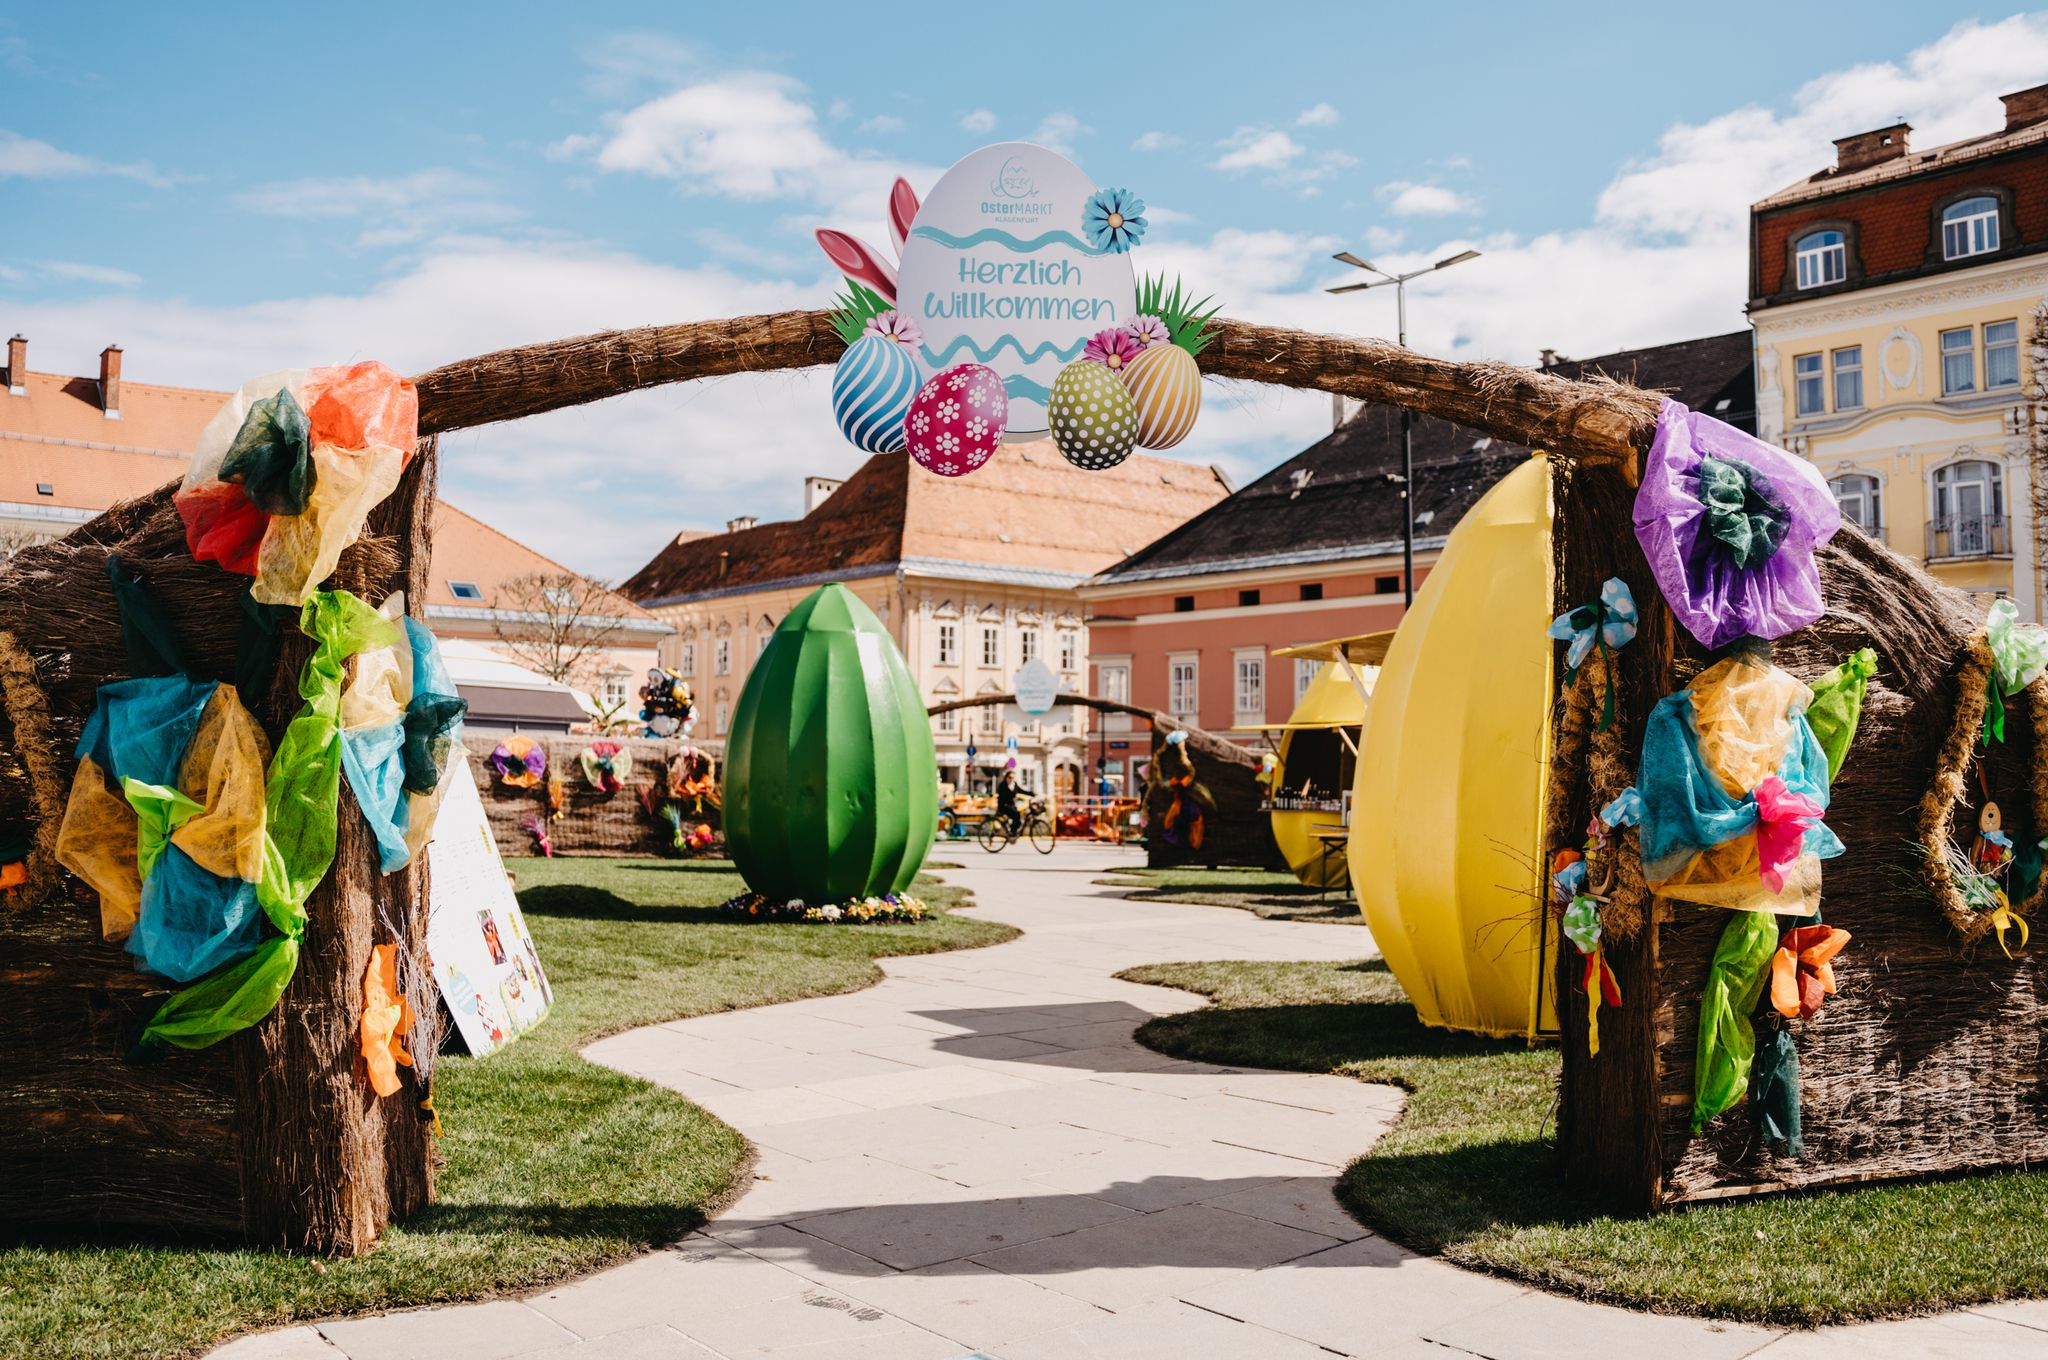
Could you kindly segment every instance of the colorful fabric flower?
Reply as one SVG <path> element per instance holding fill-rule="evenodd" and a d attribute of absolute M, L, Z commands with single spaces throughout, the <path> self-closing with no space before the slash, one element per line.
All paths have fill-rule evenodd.
<path fill-rule="evenodd" d="M 879 313 L 869 319 L 863 328 L 863 334 L 871 334 L 900 343 L 907 348 L 913 348 L 923 342 L 923 332 L 916 322 L 894 308 Z"/>
<path fill-rule="evenodd" d="M 1664 400 L 1632 513 L 1638 540 L 1673 614 L 1704 647 L 1720 648 L 1740 637 L 1779 638 L 1818 619 L 1824 609 L 1812 553 L 1836 533 L 1841 519 L 1831 491 L 1813 464 L 1668 399 Z"/>
<path fill-rule="evenodd" d="M 1825 997 L 1837 992 L 1831 961 L 1851 939 L 1850 932 L 1823 924 L 1796 927 L 1785 933 L 1771 965 L 1770 1002 L 1779 1014 L 1787 1018 L 1810 1018 L 1821 1010 Z"/>
<path fill-rule="evenodd" d="M 1140 342 L 1127 328 L 1117 327 L 1098 331 L 1086 344 L 1082 357 L 1084 361 L 1099 364 L 1115 372 L 1119 372 L 1138 356 L 1142 349 Z"/>
<path fill-rule="evenodd" d="M 513 736 L 499 743 L 487 759 L 491 769 L 506 785 L 523 788 L 536 788 L 547 768 L 546 750 L 527 736 Z"/>
<path fill-rule="evenodd" d="M 1564 933 L 1583 954 L 1592 954 L 1601 947 L 1602 933 L 1598 900 L 1590 896 L 1580 895 L 1573 898 L 1564 916 Z"/>
<path fill-rule="evenodd" d="M 1574 684 L 1581 667 L 1597 645 L 1607 661 L 1611 652 L 1633 640 L 1637 632 L 1638 611 L 1628 586 L 1618 578 L 1611 578 L 1603 584 L 1598 601 L 1577 607 L 1556 617 L 1546 631 L 1551 638 L 1567 642 L 1565 686 Z M 1613 723 L 1615 704 L 1614 679 L 1608 672 L 1600 729 L 1604 731 Z"/>
<path fill-rule="evenodd" d="M 1752 794 L 1756 809 L 1756 832 L 1761 881 L 1775 893 L 1782 893 L 1785 887 L 1787 868 L 1801 856 L 1807 834 L 1818 824 L 1824 809 L 1811 799 L 1791 791 L 1782 779 L 1774 775 L 1759 782 Z"/>
<path fill-rule="evenodd" d="M 1151 315 L 1139 315 L 1125 327 L 1138 342 L 1141 349 L 1171 343 L 1170 333 L 1164 322 L 1159 318 Z"/>
<path fill-rule="evenodd" d="M 2019 623 L 2017 607 L 2012 600 L 2000 598 L 1991 605 L 1986 624 L 1986 641 L 1994 663 L 1986 684 L 1987 697 L 1982 738 L 1985 745 L 2003 741 L 2005 700 L 2017 695 L 2048 669 L 2048 629 Z"/>
<path fill-rule="evenodd" d="M 1141 240 L 1146 230 L 1145 202 L 1123 188 L 1106 188 L 1097 191 L 1084 206 L 1082 225 L 1085 236 L 1097 250 L 1118 254 L 1126 253 Z"/>
<path fill-rule="evenodd" d="M 1601 809 L 1597 817 L 1609 830 L 1623 826 L 1639 826 L 1644 814 L 1644 802 L 1641 793 L 1632 785 Z"/>

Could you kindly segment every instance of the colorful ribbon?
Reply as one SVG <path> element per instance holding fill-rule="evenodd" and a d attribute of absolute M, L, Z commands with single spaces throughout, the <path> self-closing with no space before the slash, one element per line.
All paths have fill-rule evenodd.
<path fill-rule="evenodd" d="M 1761 879 L 1775 893 L 1783 893 L 1786 881 L 1786 869 L 1802 855 L 1806 835 L 1818 822 L 1825 809 L 1811 799 L 1791 791 L 1780 776 L 1772 775 L 1760 782 L 1753 792 L 1757 816 L 1756 834 Z"/>
<path fill-rule="evenodd" d="M 1567 642 L 1565 686 L 1574 684 L 1582 666 L 1597 646 L 1608 665 L 1606 689 L 1599 729 L 1604 731 L 1612 724 L 1615 714 L 1615 688 L 1611 665 L 1613 651 L 1633 640 L 1637 632 L 1638 612 L 1627 584 L 1617 577 L 1605 581 L 1596 602 L 1576 607 L 1554 618 L 1547 631 L 1550 638 Z"/>

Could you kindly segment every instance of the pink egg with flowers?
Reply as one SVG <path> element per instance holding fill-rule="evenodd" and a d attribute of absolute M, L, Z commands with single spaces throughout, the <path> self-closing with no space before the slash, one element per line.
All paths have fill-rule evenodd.
<path fill-rule="evenodd" d="M 987 366 L 969 362 L 950 367 L 925 382 L 913 397 L 904 423 L 909 453 L 923 467 L 939 476 L 962 476 L 977 469 L 995 453 L 1008 421 L 1008 397 L 1002 378 Z"/>

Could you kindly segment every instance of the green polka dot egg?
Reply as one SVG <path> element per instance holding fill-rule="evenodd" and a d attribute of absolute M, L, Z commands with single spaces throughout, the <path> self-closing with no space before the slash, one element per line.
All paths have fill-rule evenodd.
<path fill-rule="evenodd" d="M 1084 359 L 1065 365 L 1055 380 L 1046 406 L 1051 436 L 1057 448 L 1070 463 L 1087 470 L 1105 470 L 1127 459 L 1135 445 L 1139 426 L 1137 406 L 1122 381 L 1104 365 Z"/>

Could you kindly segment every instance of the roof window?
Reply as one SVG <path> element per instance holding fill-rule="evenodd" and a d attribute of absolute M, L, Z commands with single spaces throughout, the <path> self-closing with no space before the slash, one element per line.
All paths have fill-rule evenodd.
<path fill-rule="evenodd" d="M 44 482 L 38 482 L 36 485 L 37 494 L 43 496 L 54 496 L 54 488 L 52 483 Z"/>
<path fill-rule="evenodd" d="M 483 593 L 477 583 L 466 581 L 452 581 L 448 583 L 451 594 L 458 600 L 473 601 L 479 601 L 483 599 Z"/>

